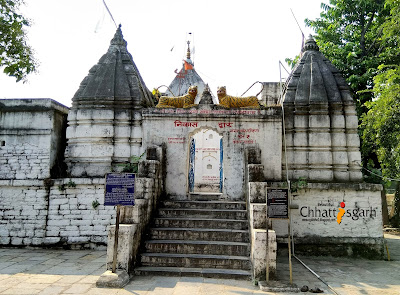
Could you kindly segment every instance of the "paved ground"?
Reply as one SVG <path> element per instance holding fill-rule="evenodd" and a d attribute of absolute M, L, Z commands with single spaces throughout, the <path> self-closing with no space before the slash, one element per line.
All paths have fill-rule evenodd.
<path fill-rule="evenodd" d="M 244 281 L 199 278 L 151 277 L 135 277 L 124 289 L 102 289 L 96 288 L 95 283 L 98 278 L 105 270 L 105 251 L 77 251 L 0 248 L 0 294 L 37 294 L 48 295 L 52 294 L 133 295 L 196 295 L 205 294 L 230 295 L 275 294 L 261 291 L 250 282 Z M 344 295 L 400 295 L 400 236 L 386 235 L 392 261 L 378 261 L 325 257 L 298 257 L 313 270 L 339 294 Z M 312 288 L 317 287 L 323 289 L 325 294 L 335 294 L 324 285 L 324 284 L 308 271 L 298 262 L 298 261 L 293 260 L 294 283 L 301 287 L 305 284 Z M 288 279 L 288 271 L 286 266 L 281 266 L 279 271 L 282 279 Z M 279 294 L 290 294 L 288 293 L 275 293 Z"/>

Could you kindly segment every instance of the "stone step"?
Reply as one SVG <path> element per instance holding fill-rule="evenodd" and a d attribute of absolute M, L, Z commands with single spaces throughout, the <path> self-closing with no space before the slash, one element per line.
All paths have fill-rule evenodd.
<path fill-rule="evenodd" d="M 158 209 L 158 215 L 154 220 L 153 227 L 144 235 L 148 238 L 144 243 L 143 251 L 140 255 L 140 266 L 135 269 L 135 274 L 154 275 L 203 276 L 201 277 L 224 278 L 251 279 L 251 270 L 249 237 L 246 202 L 221 200 L 223 194 L 190 194 L 183 199 L 179 197 L 171 197 L 161 203 L 162 208 Z"/>
<path fill-rule="evenodd" d="M 240 242 L 249 242 L 249 234 L 248 230 L 217 229 L 193 228 L 150 228 L 150 239 L 155 240 L 190 240 L 217 241 Z"/>
<path fill-rule="evenodd" d="M 141 266 L 134 269 L 135 275 L 158 276 L 190 276 L 211 278 L 232 279 L 251 280 L 251 272 L 247 270 L 227 269 L 203 268 L 192 268 L 170 267 L 159 267 Z"/>
<path fill-rule="evenodd" d="M 193 209 L 210 209 L 231 210 L 246 210 L 246 203 L 244 202 L 236 202 L 214 201 L 176 201 L 166 200 L 161 203 L 163 204 L 165 208 L 173 208 L 178 209 L 176 208 Z"/>
<path fill-rule="evenodd" d="M 175 267 L 204 268 L 234 269 L 249 270 L 251 269 L 251 265 L 249 257 L 241 256 L 218 255 L 196 254 L 182 254 L 160 253 L 141 253 L 141 265 L 144 266 Z"/>
<path fill-rule="evenodd" d="M 160 217 L 190 217 L 201 218 L 199 217 L 211 218 L 232 219 L 247 220 L 247 210 L 232 210 L 210 209 L 195 209 L 173 208 L 160 208 L 158 211 Z"/>
<path fill-rule="evenodd" d="M 154 218 L 154 226 L 157 227 L 183 228 L 210 228 L 225 229 L 248 230 L 248 220 L 223 219 L 193 218 L 188 218 L 182 217 L 184 218 L 174 217 Z"/>
<path fill-rule="evenodd" d="M 224 198 L 222 193 L 191 193 L 189 194 L 184 196 L 180 195 L 179 196 L 173 195 L 169 195 L 167 198 L 170 200 L 176 200 L 195 201 L 218 201 L 226 199 Z"/>
<path fill-rule="evenodd" d="M 218 241 L 199 241 L 177 240 L 149 240 L 145 242 L 145 246 L 146 252 L 157 253 L 191 254 L 206 254 L 219 255 L 242 256 L 249 256 L 250 247 L 249 243 L 236 242 Z"/>

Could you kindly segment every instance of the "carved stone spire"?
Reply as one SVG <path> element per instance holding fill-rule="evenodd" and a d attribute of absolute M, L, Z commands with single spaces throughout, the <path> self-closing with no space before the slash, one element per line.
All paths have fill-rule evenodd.
<path fill-rule="evenodd" d="M 151 93 L 147 88 L 131 56 L 127 49 L 127 42 L 124 40 L 120 25 L 110 43 L 108 50 L 99 61 L 89 72 L 88 76 L 82 81 L 78 90 L 75 94 L 72 100 L 73 104 L 73 108 L 82 108 L 87 107 L 89 108 L 98 107 L 102 108 L 104 104 L 108 104 L 113 103 L 114 107 L 139 108 L 143 106 L 147 106 L 151 107 L 154 105 Z M 93 101 L 89 105 L 88 101 Z"/>
<path fill-rule="evenodd" d="M 285 112 L 285 125 L 287 138 L 291 138 L 287 147 L 288 154 L 287 159 L 291 159 L 288 163 L 290 178 L 295 179 L 301 177 L 321 181 L 362 181 L 361 169 L 357 163 L 361 161 L 360 146 L 357 127 L 358 123 L 354 104 L 349 87 L 342 75 L 320 51 L 318 46 L 310 34 L 302 50 L 303 54 L 289 78 L 283 101 Z"/>
<path fill-rule="evenodd" d="M 100 59 L 97 64 L 90 69 L 88 74 L 82 81 L 72 100 L 72 107 L 68 116 L 67 140 L 68 144 L 65 154 L 65 159 L 70 175 L 76 177 L 86 176 L 95 177 L 102 176 L 116 167 L 121 163 L 127 162 L 132 155 L 138 155 L 142 153 L 142 126 L 141 108 L 154 106 L 153 96 L 146 86 L 127 48 L 127 43 L 124 39 L 120 26 L 117 30 L 106 53 Z"/>
<path fill-rule="evenodd" d="M 319 51 L 319 48 L 317 44 L 311 34 L 310 34 L 302 50 L 303 52 L 311 50 L 318 51 Z"/>
<path fill-rule="evenodd" d="M 201 98 L 199 104 L 204 104 L 209 105 L 213 104 L 212 96 L 209 87 L 207 83 L 204 90 L 202 93 Z"/>
<path fill-rule="evenodd" d="M 127 42 L 125 41 L 123 37 L 121 28 L 121 24 L 120 24 L 113 38 L 110 43 L 112 45 L 117 45 L 126 47 L 127 46 Z"/>
<path fill-rule="evenodd" d="M 189 61 L 191 57 L 190 46 L 190 41 L 187 41 L 188 46 L 187 51 L 187 59 L 189 59 Z"/>

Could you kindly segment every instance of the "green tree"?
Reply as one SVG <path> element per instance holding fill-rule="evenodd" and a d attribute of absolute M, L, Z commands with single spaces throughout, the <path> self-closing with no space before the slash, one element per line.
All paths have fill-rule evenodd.
<path fill-rule="evenodd" d="M 400 0 L 387 0 L 386 5 L 391 8 L 389 17 L 382 26 L 382 42 L 385 46 L 381 54 L 393 63 L 381 64 L 378 68 L 378 72 L 374 79 L 374 87 L 373 89 L 376 100 L 365 104 L 369 111 L 362 118 L 362 136 L 363 142 L 368 143 L 368 147 L 370 151 L 376 153 L 381 169 L 382 176 L 386 179 L 400 179 L 400 67 L 399 63 L 400 55 Z M 393 225 L 397 227 L 400 225 L 400 183 L 398 180 L 395 196 L 395 214 L 392 220 Z"/>
<path fill-rule="evenodd" d="M 398 56 L 392 46 L 394 40 L 385 38 L 385 24 L 390 17 L 391 5 L 399 0 L 391 0 L 386 3 L 382 0 L 330 0 L 330 4 L 321 4 L 322 12 L 316 20 L 305 19 L 306 24 L 316 31 L 315 39 L 321 51 L 342 73 L 349 85 L 356 103 L 359 118 L 368 111 L 366 103 L 372 100 L 374 96 L 374 77 L 382 71 L 382 65 L 388 65 L 398 63 Z M 380 178 L 374 174 L 381 174 L 379 161 L 375 149 L 368 140 L 362 140 L 361 150 L 364 168 L 376 173 L 364 173 L 366 181 L 380 182 Z M 362 134 L 364 125 L 360 125 L 360 134 Z"/>
<path fill-rule="evenodd" d="M 366 111 L 364 103 L 371 100 L 373 96 L 372 91 L 364 91 L 373 89 L 373 77 L 376 75 L 378 66 L 384 62 L 384 57 L 380 54 L 382 50 L 382 42 L 381 44 L 382 31 L 381 27 L 389 13 L 389 9 L 385 8 L 384 0 L 330 0 L 330 4 L 321 4 L 322 11 L 319 18 L 312 20 L 306 19 L 305 23 L 316 31 L 315 39 L 321 51 L 341 72 L 347 81 L 353 93 L 353 98 L 355 99 L 359 116 Z"/>
<path fill-rule="evenodd" d="M 36 71 L 37 63 L 34 58 L 32 48 L 26 43 L 27 37 L 24 28 L 30 25 L 29 21 L 22 15 L 18 11 L 21 4 L 23 4 L 23 0 L 0 0 L 0 66 L 5 74 L 16 78 L 16 81 L 25 81 L 28 74 Z"/>
<path fill-rule="evenodd" d="M 362 138 L 364 142 L 369 142 L 371 148 L 377 155 L 384 179 L 400 179 L 400 67 L 396 66 L 394 69 L 390 69 L 377 75 L 374 79 L 376 83 L 374 89 L 378 99 L 367 104 L 369 110 L 362 118 L 363 131 Z M 398 182 L 396 192 L 396 206 L 394 223 L 399 227 L 400 215 L 400 182 Z"/>
<path fill-rule="evenodd" d="M 291 58 L 285 58 L 285 62 L 288 64 L 291 69 L 293 69 L 299 60 L 300 59 L 300 55 L 296 55 L 293 59 Z"/>

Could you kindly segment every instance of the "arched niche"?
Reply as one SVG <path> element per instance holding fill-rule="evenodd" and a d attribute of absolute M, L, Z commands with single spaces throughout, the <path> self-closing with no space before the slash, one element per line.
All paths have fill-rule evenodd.
<path fill-rule="evenodd" d="M 223 136 L 214 128 L 204 127 L 194 131 L 190 136 L 189 145 L 189 158 L 188 181 L 189 193 L 221 193 L 223 186 Z"/>

